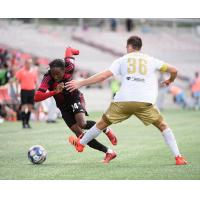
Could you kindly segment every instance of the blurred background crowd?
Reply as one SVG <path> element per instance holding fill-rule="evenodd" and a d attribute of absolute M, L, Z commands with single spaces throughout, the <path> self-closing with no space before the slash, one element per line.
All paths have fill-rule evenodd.
<path fill-rule="evenodd" d="M 37 78 L 36 88 L 37 88 L 44 74 L 48 69 L 48 63 L 55 58 L 63 58 L 66 47 L 70 46 L 80 50 L 80 55 L 76 57 L 75 63 L 76 65 L 75 79 L 85 78 L 108 67 L 114 59 L 126 53 L 126 39 L 131 35 L 139 35 L 143 40 L 144 45 L 142 51 L 177 67 L 179 72 L 177 81 L 168 88 L 163 88 L 159 87 L 159 91 L 157 105 L 162 111 L 167 108 L 190 109 L 198 112 L 200 108 L 200 19 L 116 19 L 111 19 L 0 19 L 0 124 L 6 120 L 11 121 L 16 121 L 21 119 L 20 112 L 21 108 L 20 101 L 20 87 L 17 83 L 16 73 L 29 61 L 30 66 Z M 88 111 L 103 111 L 107 106 L 119 88 L 120 84 L 120 79 L 116 78 L 101 84 L 81 89 L 85 95 Z M 37 121 L 45 121 L 49 123 L 55 123 L 60 114 L 55 105 L 55 101 L 52 97 L 43 102 L 35 104 L 33 111 L 31 115 L 31 119 Z M 162 75 L 158 74 L 159 78 L 159 83 L 166 78 Z"/>

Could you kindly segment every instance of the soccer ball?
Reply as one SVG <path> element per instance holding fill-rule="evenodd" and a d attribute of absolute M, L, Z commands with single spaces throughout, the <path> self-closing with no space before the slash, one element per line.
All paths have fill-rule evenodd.
<path fill-rule="evenodd" d="M 35 145 L 31 147 L 28 152 L 28 159 L 34 164 L 42 164 L 46 159 L 47 154 L 46 150 L 41 146 L 39 145 Z"/>

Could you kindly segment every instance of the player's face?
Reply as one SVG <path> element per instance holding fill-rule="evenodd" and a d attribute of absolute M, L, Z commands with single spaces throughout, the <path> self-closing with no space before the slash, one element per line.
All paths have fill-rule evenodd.
<path fill-rule="evenodd" d="M 30 70 L 28 69 L 30 69 L 32 64 L 32 60 L 30 59 L 29 59 L 25 61 L 25 65 L 26 69 Z"/>
<path fill-rule="evenodd" d="M 65 70 L 57 67 L 54 68 L 50 70 L 50 71 L 53 78 L 56 82 L 58 82 L 62 81 L 62 80 L 64 76 Z"/>
<path fill-rule="evenodd" d="M 133 45 L 128 45 L 126 46 L 127 52 L 128 53 L 130 53 L 134 51 L 133 47 L 131 46 Z"/>

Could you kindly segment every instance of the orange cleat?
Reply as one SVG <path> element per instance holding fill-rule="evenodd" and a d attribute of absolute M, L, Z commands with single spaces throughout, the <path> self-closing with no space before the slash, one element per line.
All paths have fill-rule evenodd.
<path fill-rule="evenodd" d="M 105 133 L 108 138 L 113 145 L 117 145 L 117 137 L 115 136 L 113 131 L 111 131 L 113 130 L 109 128 L 108 132 Z"/>
<path fill-rule="evenodd" d="M 176 163 L 176 165 L 185 165 L 189 163 L 185 160 L 185 158 L 181 156 L 177 156 L 175 157 Z"/>
<path fill-rule="evenodd" d="M 80 138 L 77 138 L 73 136 L 69 136 L 69 140 L 70 144 L 72 144 L 78 152 L 83 152 L 85 146 L 81 144 L 80 144 L 79 140 L 80 142 Z"/>
<path fill-rule="evenodd" d="M 106 154 L 102 162 L 106 164 L 107 164 L 112 160 L 115 158 L 116 158 L 117 154 L 114 152 L 112 153 L 106 153 Z"/>

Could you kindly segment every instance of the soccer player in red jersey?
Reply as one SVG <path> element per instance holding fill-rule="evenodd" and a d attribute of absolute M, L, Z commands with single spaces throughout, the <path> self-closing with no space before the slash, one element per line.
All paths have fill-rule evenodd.
<path fill-rule="evenodd" d="M 56 59 L 52 61 L 49 65 L 50 69 L 44 76 L 40 86 L 36 93 L 34 98 L 36 103 L 37 102 L 44 100 L 52 96 L 54 97 L 57 106 L 60 110 L 62 114 L 62 117 L 69 128 L 75 133 L 77 137 L 82 137 L 83 133 L 82 129 L 89 129 L 95 125 L 96 121 L 86 120 L 84 115 L 88 115 L 85 107 L 85 103 L 83 95 L 79 90 L 77 90 L 70 92 L 65 89 L 65 83 L 71 80 L 73 75 L 75 65 L 73 64 L 71 59 L 74 59 L 73 55 L 78 55 L 79 51 L 71 48 L 67 48 L 65 52 L 65 60 L 60 59 Z M 90 147 L 103 152 L 106 154 L 103 162 L 107 163 L 116 157 L 116 153 L 112 150 L 108 148 L 94 139 L 88 143 Z M 117 145 L 117 139 L 110 128 L 108 128 L 103 131 L 107 136 L 113 145 Z M 49 90 L 49 92 L 46 91 Z"/>

